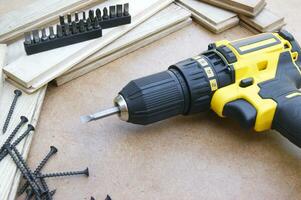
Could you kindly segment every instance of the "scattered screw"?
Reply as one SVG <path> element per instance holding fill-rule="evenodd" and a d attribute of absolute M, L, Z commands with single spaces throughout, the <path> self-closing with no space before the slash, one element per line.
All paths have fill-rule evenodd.
<path fill-rule="evenodd" d="M 0 152 L 1 153 L 4 149 L 4 145 L 9 145 L 9 144 L 11 141 L 15 136 L 19 130 L 24 124 L 28 122 L 28 119 L 24 116 L 22 116 L 20 117 L 21 121 L 19 123 L 12 132 L 6 140 L 3 146 L 1 147 Z"/>
<path fill-rule="evenodd" d="M 23 94 L 22 93 L 20 90 L 15 90 L 14 92 L 15 96 L 12 103 L 8 113 L 2 130 L 3 134 L 6 132 L 10 121 L 16 105 L 18 98 L 19 97 Z"/>
<path fill-rule="evenodd" d="M 5 145 L 5 147 L 8 153 L 11 157 L 15 163 L 17 167 L 21 172 L 22 174 L 29 183 L 29 184 L 31 187 L 33 191 L 36 195 L 36 198 L 40 200 L 41 200 L 40 197 L 41 195 L 39 190 L 38 187 L 34 181 L 32 181 L 28 173 L 22 164 L 18 159 L 18 158 L 13 152 L 11 148 L 7 145 Z"/>
<path fill-rule="evenodd" d="M 21 154 L 17 149 L 16 147 L 12 146 L 11 149 L 15 154 L 19 161 L 23 166 L 31 180 L 34 182 L 38 189 L 41 194 L 44 194 L 45 192 L 43 188 L 38 184 L 36 176 L 33 174 L 31 170 L 28 166 Z"/>
<path fill-rule="evenodd" d="M 56 147 L 52 146 L 51 147 L 49 152 L 39 164 L 35 170 L 34 173 L 36 175 L 40 172 L 50 158 L 58 151 Z M 19 189 L 18 194 L 19 196 L 23 194 L 26 189 L 29 185 L 29 183 L 27 182 Z"/>
<path fill-rule="evenodd" d="M 111 198 L 108 194 L 105 200 L 111 200 Z"/>
<path fill-rule="evenodd" d="M 13 142 L 11 146 L 14 147 L 16 147 L 30 132 L 34 130 L 34 126 L 33 126 L 30 124 L 29 123 L 27 130 Z M 5 157 L 6 157 L 8 153 L 7 150 L 8 149 L 4 149 L 0 154 L 0 161 Z"/>
<path fill-rule="evenodd" d="M 67 176 L 82 175 L 86 175 L 88 178 L 89 174 L 89 170 L 87 167 L 86 169 L 82 171 L 78 171 L 62 172 L 55 173 L 43 174 L 37 176 L 37 178 L 51 178 L 56 177 Z"/>
<path fill-rule="evenodd" d="M 46 193 L 46 200 L 52 200 L 52 195 L 50 194 L 48 186 L 44 178 L 41 178 L 40 181 L 42 186 Z M 40 174 L 39 172 L 38 175 Z"/>

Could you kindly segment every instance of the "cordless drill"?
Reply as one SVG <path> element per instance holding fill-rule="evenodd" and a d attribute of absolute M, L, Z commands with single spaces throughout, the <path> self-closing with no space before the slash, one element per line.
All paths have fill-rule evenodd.
<path fill-rule="evenodd" d="M 300 69 L 301 59 L 301 50 L 299 44 L 289 32 L 282 30 L 276 33 L 266 33 L 230 42 L 226 40 L 219 41 L 208 45 L 208 50 L 195 57 L 184 60 L 171 66 L 165 71 L 131 81 L 122 89 L 114 100 L 115 106 L 101 112 L 81 117 L 82 122 L 86 122 L 98 119 L 114 114 L 118 114 L 122 120 L 136 124 L 146 125 L 181 114 L 188 115 L 205 111 L 211 109 L 221 117 L 227 117 L 235 119 L 244 127 L 253 129 L 258 132 L 275 129 L 297 146 L 301 147 L 301 93 L 298 89 L 301 85 L 301 73 Z"/>

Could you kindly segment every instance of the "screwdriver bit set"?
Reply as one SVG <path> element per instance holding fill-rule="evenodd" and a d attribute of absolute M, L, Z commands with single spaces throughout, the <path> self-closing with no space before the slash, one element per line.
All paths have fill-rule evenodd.
<path fill-rule="evenodd" d="M 81 42 L 88 40 L 97 38 L 102 36 L 102 29 L 110 28 L 131 23 L 131 16 L 129 13 L 129 4 L 127 3 L 123 5 L 119 4 L 114 6 L 105 7 L 102 11 L 99 8 L 95 10 L 89 10 L 88 13 L 84 12 L 78 13 L 76 11 L 73 17 L 70 13 L 66 16 L 59 16 L 59 23 L 56 27 L 56 31 L 52 25 L 48 29 L 44 28 L 41 30 L 34 30 L 31 32 L 25 33 L 25 38 L 24 45 L 27 55 L 31 55 L 37 53 L 61 47 Z"/>

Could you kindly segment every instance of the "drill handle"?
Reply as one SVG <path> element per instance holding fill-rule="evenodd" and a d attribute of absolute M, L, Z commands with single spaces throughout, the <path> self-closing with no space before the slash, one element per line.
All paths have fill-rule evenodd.
<path fill-rule="evenodd" d="M 279 99 L 276 112 L 274 117 L 273 124 L 273 129 L 277 130 L 280 133 L 293 143 L 299 147 L 301 148 L 301 94 L 297 89 L 296 92 L 286 96 Z"/>

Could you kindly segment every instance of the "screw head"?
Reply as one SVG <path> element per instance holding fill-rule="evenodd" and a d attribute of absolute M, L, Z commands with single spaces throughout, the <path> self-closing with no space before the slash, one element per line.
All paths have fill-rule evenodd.
<path fill-rule="evenodd" d="M 15 91 L 14 89 L 14 94 L 17 96 L 21 96 L 22 95 L 22 91 L 17 89 Z"/>
<path fill-rule="evenodd" d="M 20 118 L 23 123 L 24 123 L 28 122 L 28 118 L 24 116 L 21 116 Z"/>
<path fill-rule="evenodd" d="M 28 124 L 28 130 L 32 130 L 31 131 L 35 130 L 35 127 L 33 125 L 29 124 Z"/>
<path fill-rule="evenodd" d="M 50 148 L 53 153 L 57 153 L 58 149 L 56 147 L 52 146 L 50 146 Z"/>
<path fill-rule="evenodd" d="M 88 167 L 87 167 L 84 172 L 84 173 L 88 178 L 89 176 L 89 171 Z"/>

